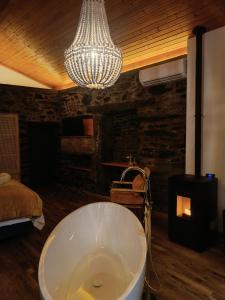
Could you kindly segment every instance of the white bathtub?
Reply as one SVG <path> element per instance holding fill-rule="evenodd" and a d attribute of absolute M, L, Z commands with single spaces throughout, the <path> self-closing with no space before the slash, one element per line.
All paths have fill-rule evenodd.
<path fill-rule="evenodd" d="M 57 225 L 48 238 L 43 248 L 39 263 L 39 272 L 38 276 L 41 295 L 44 300 L 118 300 L 140 300 L 141 298 L 144 281 L 146 256 L 147 249 L 146 240 L 143 228 L 141 224 L 134 214 L 122 206 L 117 204 L 105 202 L 100 202 L 87 205 L 77 210 L 70 214 Z"/>

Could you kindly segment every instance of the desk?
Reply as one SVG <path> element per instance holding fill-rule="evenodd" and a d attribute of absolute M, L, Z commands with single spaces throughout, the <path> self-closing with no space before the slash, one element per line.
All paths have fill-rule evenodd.
<path fill-rule="evenodd" d="M 125 162 L 102 162 L 101 164 L 104 166 L 113 167 L 126 168 L 130 166 L 129 163 Z"/>
<path fill-rule="evenodd" d="M 111 161 L 109 162 L 101 162 L 102 168 L 101 190 L 102 193 L 106 195 L 109 195 L 111 185 L 112 181 L 119 180 L 124 169 L 125 169 L 130 166 L 128 162 L 123 162 Z"/>

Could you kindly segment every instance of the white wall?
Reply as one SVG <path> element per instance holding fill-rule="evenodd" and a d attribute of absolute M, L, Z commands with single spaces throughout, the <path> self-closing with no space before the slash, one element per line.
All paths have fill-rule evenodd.
<path fill-rule="evenodd" d="M 42 84 L 28 77 L 10 69 L 4 66 L 0 65 L 0 84 L 6 84 L 19 86 L 34 87 L 41 88 L 45 88 L 49 89 L 49 87 Z"/>
<path fill-rule="evenodd" d="M 221 231 L 222 219 L 222 211 L 225 207 L 225 27 L 223 27 L 218 29 L 205 33 L 203 37 L 203 103 L 202 144 L 202 176 L 210 172 L 215 174 L 219 181 L 218 196 L 218 207 L 219 227 Z M 195 109 L 195 38 L 190 38 L 188 44 L 188 60 L 187 95 L 187 113 L 186 128 L 187 132 L 186 141 L 186 174 L 194 174 L 194 137 L 195 117 L 194 118 Z"/>

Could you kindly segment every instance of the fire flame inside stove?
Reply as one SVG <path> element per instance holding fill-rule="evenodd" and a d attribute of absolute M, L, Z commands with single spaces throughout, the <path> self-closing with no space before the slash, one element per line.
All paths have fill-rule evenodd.
<path fill-rule="evenodd" d="M 180 217 L 189 216 L 190 218 L 191 214 L 191 200 L 190 198 L 178 195 L 177 198 L 177 216 Z"/>
<path fill-rule="evenodd" d="M 191 216 L 191 210 L 187 208 L 184 209 L 184 214 L 189 215 L 187 216 Z"/>

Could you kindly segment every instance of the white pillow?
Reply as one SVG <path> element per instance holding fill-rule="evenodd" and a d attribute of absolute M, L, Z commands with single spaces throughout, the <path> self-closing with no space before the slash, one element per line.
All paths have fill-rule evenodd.
<path fill-rule="evenodd" d="M 1 185 L 5 183 L 6 183 L 11 180 L 11 175 L 7 173 L 0 173 L 0 185 Z"/>

